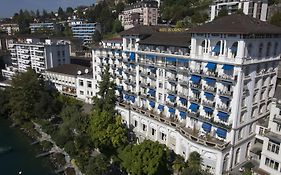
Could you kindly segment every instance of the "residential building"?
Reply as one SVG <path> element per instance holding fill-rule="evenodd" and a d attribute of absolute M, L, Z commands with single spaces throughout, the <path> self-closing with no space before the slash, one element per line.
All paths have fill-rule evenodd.
<path fill-rule="evenodd" d="M 24 72 L 30 67 L 34 69 L 38 73 L 44 73 L 45 70 L 51 68 L 64 64 L 70 64 L 69 49 L 69 44 L 62 41 L 53 42 L 49 39 L 46 39 L 44 43 L 31 39 L 27 39 L 25 43 L 17 43 L 9 44 L 9 50 L 11 54 L 12 66 L 12 70 L 15 72 Z M 11 77 L 7 77 L 5 78 L 11 79 Z M 6 70 L 2 70 L 2 72 L 4 71 Z"/>
<path fill-rule="evenodd" d="M 122 42 L 123 42 L 122 38 L 111 38 L 113 39 L 103 40 L 102 43 L 102 47 L 107 48 L 118 49 L 122 49 Z"/>
<path fill-rule="evenodd" d="M 97 88 L 98 85 L 93 83 L 95 82 L 94 81 L 93 72 L 89 72 L 87 71 L 83 74 L 78 74 L 77 79 L 77 99 L 78 99 L 87 103 L 93 103 L 93 97 L 97 94 L 94 94 L 94 88 Z"/>
<path fill-rule="evenodd" d="M 211 21 L 215 19 L 215 17 L 219 15 L 220 10 L 224 9 L 227 10 L 228 14 L 232 14 L 238 11 L 239 10 L 241 10 L 244 14 L 249 15 L 260 20 L 265 21 L 267 20 L 267 16 L 268 0 L 222 0 L 214 0 L 212 4 L 210 6 L 210 19 Z"/>
<path fill-rule="evenodd" d="M 280 57 L 280 45 L 281 29 L 259 20 L 242 14 L 234 14 L 219 18 L 209 23 L 191 29 L 187 32 L 173 33 L 163 31 L 155 26 L 138 26 L 120 33 L 123 39 L 122 49 L 98 48 L 93 49 L 93 80 L 92 84 L 93 96 L 98 92 L 98 83 L 101 79 L 101 75 L 106 64 L 110 66 L 110 71 L 117 86 L 118 105 L 117 109 L 128 126 L 133 127 L 139 141 L 150 139 L 165 144 L 187 160 L 190 153 L 196 151 L 202 156 L 202 167 L 217 175 L 226 173 L 244 163 L 250 155 L 250 149 L 255 139 L 255 128 L 258 121 L 268 116 L 275 88 Z"/>
<path fill-rule="evenodd" d="M 71 96 L 76 97 L 77 95 L 76 91 L 77 87 L 77 75 L 81 74 L 88 71 L 88 67 L 72 64 L 65 64 L 49 69 L 47 69 L 45 73 L 45 81 L 46 79 L 50 87 L 57 89 L 60 93 Z"/>
<path fill-rule="evenodd" d="M 19 27 L 18 24 L 1 24 L 0 26 L 0 30 L 4 31 L 5 32 L 9 35 L 13 35 L 19 31 Z"/>
<path fill-rule="evenodd" d="M 60 31 L 61 29 L 61 25 L 51 22 L 47 22 L 49 23 L 30 23 L 30 27 L 29 27 L 31 31 L 31 33 L 34 33 L 40 31 Z"/>
<path fill-rule="evenodd" d="M 88 23 L 83 21 L 77 20 L 72 20 L 70 24 L 70 25 L 73 35 L 74 38 L 79 38 L 83 40 L 85 44 L 86 43 L 91 43 L 92 41 L 92 37 L 95 32 L 96 31 L 100 31 L 100 25 L 97 23 Z"/>
<path fill-rule="evenodd" d="M 275 97 L 271 103 L 270 112 L 269 116 L 263 121 L 259 122 L 255 130 L 256 134 L 256 139 L 252 149 L 252 158 L 259 163 L 259 170 L 267 174 L 281 174 L 281 154 L 280 150 L 281 136 L 281 100 L 280 102 L 281 96 L 281 86 L 277 85 Z"/>
<path fill-rule="evenodd" d="M 119 16 L 119 20 L 121 21 L 122 25 L 124 28 L 126 30 L 135 26 L 140 25 L 157 25 L 158 15 L 158 2 L 153 0 L 142 0 L 144 1 L 139 1 L 133 4 L 129 5 L 126 6 L 124 10 Z"/>

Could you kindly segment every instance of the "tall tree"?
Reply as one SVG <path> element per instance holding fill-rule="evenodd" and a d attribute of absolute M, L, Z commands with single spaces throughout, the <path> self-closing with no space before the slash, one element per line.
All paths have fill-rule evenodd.
<path fill-rule="evenodd" d="M 281 28 L 281 12 L 278 12 L 274 14 L 273 15 L 270 19 L 270 23 L 274 25 L 280 26 Z"/>
<path fill-rule="evenodd" d="M 170 152 L 168 148 L 164 145 L 162 145 L 157 142 L 149 141 L 150 140 L 145 140 L 145 141 L 141 143 L 138 145 L 129 145 L 127 146 L 120 152 L 119 157 L 121 160 L 121 166 L 130 174 L 145 174 L 154 175 L 159 174 L 163 175 L 172 173 L 168 170 L 170 169 L 168 164 L 170 157 Z"/>
<path fill-rule="evenodd" d="M 11 117 L 20 122 L 21 121 L 29 120 L 32 118 L 36 117 L 35 106 L 37 102 L 38 104 L 40 97 L 40 92 L 43 88 L 43 83 L 38 79 L 38 75 L 35 72 L 35 71 L 30 68 L 24 73 L 20 73 L 15 76 L 12 80 L 12 87 L 10 88 L 9 95 L 9 106 L 11 110 Z"/>

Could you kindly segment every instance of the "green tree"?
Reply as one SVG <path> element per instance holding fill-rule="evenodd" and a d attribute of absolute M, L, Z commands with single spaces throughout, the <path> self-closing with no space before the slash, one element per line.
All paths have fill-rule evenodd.
<path fill-rule="evenodd" d="M 188 167 L 184 169 L 183 174 L 186 175 L 203 175 L 204 173 L 201 168 L 201 165 L 202 159 L 199 153 L 197 152 L 194 152 L 190 153 L 188 161 Z"/>
<path fill-rule="evenodd" d="M 171 174 L 168 163 L 170 158 L 170 152 L 168 148 L 164 145 L 162 145 L 157 142 L 149 141 L 150 140 L 145 140 L 145 141 L 141 143 L 138 145 L 129 145 L 127 146 L 120 152 L 119 157 L 121 160 L 121 166 L 130 174 L 145 174 L 152 175 L 159 174 L 163 175 L 167 174 Z"/>
<path fill-rule="evenodd" d="M 124 30 L 124 28 L 122 26 L 121 22 L 117 19 L 116 19 L 113 24 L 112 32 L 114 33 L 118 33 Z"/>
<path fill-rule="evenodd" d="M 102 39 L 102 35 L 101 34 L 97 29 L 92 36 L 92 39 L 93 43 L 99 43 Z"/>
<path fill-rule="evenodd" d="M 0 112 L 0 117 L 6 117 L 4 118 L 8 117 L 8 113 L 9 109 L 7 104 L 8 104 L 9 101 L 8 96 L 8 90 L 0 90 L 0 107 L 1 105 Z"/>
<path fill-rule="evenodd" d="M 109 162 L 104 155 L 100 154 L 101 155 L 98 155 L 94 157 L 92 157 L 89 161 L 88 165 L 86 169 L 86 175 L 102 175 L 108 172 L 110 163 Z"/>
<path fill-rule="evenodd" d="M 40 93 L 43 88 L 43 82 L 39 80 L 38 76 L 35 72 L 35 71 L 30 68 L 24 73 L 20 73 L 16 75 L 15 76 L 12 80 L 12 84 L 11 82 L 12 87 L 9 91 L 9 106 L 11 110 L 11 117 L 17 121 L 19 122 L 22 121 L 29 120 L 36 117 L 35 106 L 37 102 L 38 104 L 40 97 Z"/>
<path fill-rule="evenodd" d="M 218 16 L 216 17 L 221 17 L 229 15 L 228 14 L 228 12 L 226 8 L 222 8 L 218 13 Z"/>
<path fill-rule="evenodd" d="M 269 21 L 270 21 L 271 24 L 275 25 L 280 27 L 281 25 L 281 12 L 278 12 L 276 13 L 271 17 Z"/>

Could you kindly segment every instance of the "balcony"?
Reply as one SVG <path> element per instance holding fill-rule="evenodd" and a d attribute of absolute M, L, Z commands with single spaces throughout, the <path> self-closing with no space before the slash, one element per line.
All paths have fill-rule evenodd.
<path fill-rule="evenodd" d="M 233 91 L 225 90 L 219 89 L 219 92 L 218 90 L 219 95 L 225 96 L 232 97 L 233 93 Z"/>
<path fill-rule="evenodd" d="M 207 100 L 202 100 L 202 105 L 208 107 L 214 108 L 215 106 L 215 102 Z"/>
<path fill-rule="evenodd" d="M 219 75 L 217 74 L 219 73 L 211 71 L 207 71 L 202 73 L 207 76 L 209 76 L 215 78 Z"/>
<path fill-rule="evenodd" d="M 193 88 L 195 88 L 201 90 L 201 84 L 200 83 L 198 84 L 190 83 L 190 87 Z"/>
<path fill-rule="evenodd" d="M 216 93 L 216 90 L 218 90 L 214 87 L 206 85 L 204 85 L 203 88 L 203 90 L 208 92 L 215 93 Z"/>
<path fill-rule="evenodd" d="M 171 70 L 176 70 L 176 66 L 171 64 L 167 64 L 166 67 L 166 69 Z"/>
<path fill-rule="evenodd" d="M 228 113 L 232 112 L 231 111 L 231 107 L 224 105 L 217 105 L 217 110 L 222 111 Z"/>
<path fill-rule="evenodd" d="M 178 80 L 178 81 L 180 85 L 188 88 L 189 86 L 189 82 L 186 80 L 187 81 L 183 80 Z"/>
<path fill-rule="evenodd" d="M 167 77 L 167 80 L 170 82 L 176 83 L 178 79 L 174 76 L 169 76 L 171 77 Z"/>
<path fill-rule="evenodd" d="M 218 78 L 224 80 L 235 81 L 237 77 L 234 78 L 234 76 L 225 74 L 220 74 L 219 73 Z"/>
<path fill-rule="evenodd" d="M 187 92 L 178 91 L 177 94 L 177 95 L 181 97 L 186 98 L 189 96 Z"/>
<path fill-rule="evenodd" d="M 200 97 L 194 97 L 190 96 L 189 99 L 190 102 L 200 103 L 201 99 Z"/>
<path fill-rule="evenodd" d="M 151 79 L 156 79 L 156 74 L 149 72 L 148 71 L 147 76 Z"/>
<path fill-rule="evenodd" d="M 188 75 L 189 73 L 189 69 L 187 68 L 178 68 L 177 71 L 177 73 L 184 75 Z"/>
<path fill-rule="evenodd" d="M 175 96 L 177 95 L 177 91 L 175 90 L 167 89 L 167 93 Z"/>
<path fill-rule="evenodd" d="M 199 69 L 190 69 L 190 72 L 193 74 L 201 74 L 202 71 Z"/>

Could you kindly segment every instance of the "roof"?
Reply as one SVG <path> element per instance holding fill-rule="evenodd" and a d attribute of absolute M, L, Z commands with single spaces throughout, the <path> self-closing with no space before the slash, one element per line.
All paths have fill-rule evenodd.
<path fill-rule="evenodd" d="M 158 45 L 167 46 L 184 47 L 188 47 L 191 40 L 191 36 L 189 33 L 183 32 L 157 32 L 159 33 L 154 33 L 150 36 L 144 39 L 139 41 L 139 44 L 143 44 Z"/>
<path fill-rule="evenodd" d="M 140 25 L 136 26 L 127 30 L 125 30 L 119 33 L 121 35 L 150 35 L 150 34 L 158 32 L 161 27 L 159 26 L 149 26 Z"/>
<path fill-rule="evenodd" d="M 224 34 L 281 34 L 281 28 L 260 20 L 244 14 L 234 14 L 230 15 L 218 18 L 210 22 L 197 27 L 192 28 L 187 32 L 192 33 L 203 33 Z"/>
<path fill-rule="evenodd" d="M 46 71 L 50 72 L 54 72 L 63 74 L 72 75 L 76 76 L 78 72 L 79 71 L 80 71 L 84 72 L 86 68 L 87 69 L 89 68 L 84 66 L 73 64 L 63 64 L 65 65 L 56 66 L 58 67 L 51 68 Z"/>

